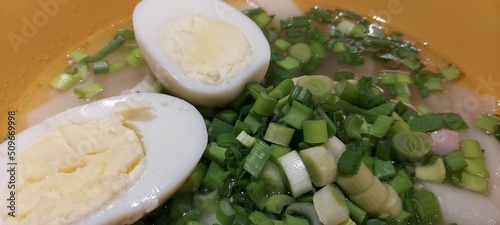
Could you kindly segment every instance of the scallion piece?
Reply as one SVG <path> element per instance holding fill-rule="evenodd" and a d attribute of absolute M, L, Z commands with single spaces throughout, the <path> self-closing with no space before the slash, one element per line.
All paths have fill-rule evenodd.
<path fill-rule="evenodd" d="M 280 145 L 272 144 L 271 146 L 272 150 L 271 157 L 271 161 L 275 162 L 273 163 L 278 163 L 278 158 L 279 158 L 284 155 L 291 151 L 291 148 L 282 146 Z"/>
<path fill-rule="evenodd" d="M 308 148 L 299 151 L 299 154 L 310 176 L 311 180 L 316 187 L 321 187 L 335 181 L 337 172 L 337 167 L 335 158 L 322 146 L 317 146 L 315 147 Z"/>
<path fill-rule="evenodd" d="M 434 224 L 440 222 L 442 218 L 441 209 L 438 200 L 432 192 L 428 191 L 421 191 L 414 193 L 412 200 L 419 219 L 422 224 Z"/>
<path fill-rule="evenodd" d="M 263 138 L 264 139 L 272 143 L 287 147 L 292 139 L 295 129 L 288 127 L 288 126 L 272 122 L 268 124 L 268 126 L 265 134 Z"/>
<path fill-rule="evenodd" d="M 79 48 L 73 51 L 69 54 L 70 59 L 77 63 L 82 61 L 88 58 L 89 56 L 89 55 L 85 53 Z"/>
<path fill-rule="evenodd" d="M 343 152 L 338 161 L 338 165 L 337 169 L 339 174 L 343 175 L 350 176 L 357 174 L 359 170 L 362 163 L 362 152 L 358 150 L 347 150 Z"/>
<path fill-rule="evenodd" d="M 291 192 L 293 197 L 295 198 L 313 189 L 312 183 L 310 179 L 309 175 L 305 166 L 297 151 L 291 151 L 278 159 L 278 161 L 286 177 L 288 182 L 288 186 Z"/>
<path fill-rule="evenodd" d="M 338 53 L 345 52 L 347 49 L 345 45 L 346 44 L 340 41 L 337 41 L 333 44 L 332 51 Z"/>
<path fill-rule="evenodd" d="M 391 127 L 394 121 L 394 118 L 387 116 L 383 115 L 379 115 L 376 120 L 374 124 L 370 126 L 368 130 L 368 134 L 374 137 L 381 138 L 386 134 Z"/>
<path fill-rule="evenodd" d="M 267 200 L 266 207 L 266 211 L 271 213 L 280 214 L 282 211 L 284 207 L 296 202 L 296 200 L 292 197 L 288 195 L 280 194 L 276 194 L 278 195 L 273 195 L 268 198 Z"/>
<path fill-rule="evenodd" d="M 432 92 L 438 92 L 442 91 L 441 78 L 439 77 L 427 77 L 426 80 L 426 85 L 428 90 Z"/>
<path fill-rule="evenodd" d="M 367 132 L 367 125 L 365 121 L 360 117 L 355 114 L 349 114 L 346 118 L 344 122 L 347 135 L 351 138 L 355 140 L 361 140 L 362 138 L 362 134 Z"/>
<path fill-rule="evenodd" d="M 302 129 L 303 125 L 303 121 L 310 119 L 312 115 L 313 110 L 297 101 L 293 101 L 289 112 L 284 116 L 283 120 L 289 125 L 295 128 L 296 129 Z"/>
<path fill-rule="evenodd" d="M 279 100 L 283 98 L 291 91 L 294 86 L 294 82 L 290 79 L 284 79 L 268 94 L 271 97 Z"/>
<path fill-rule="evenodd" d="M 312 101 L 313 99 L 313 95 L 310 90 L 305 87 L 297 85 L 293 87 L 289 96 L 288 99 L 289 102 L 296 101 L 297 101 L 305 105 L 309 105 Z"/>
<path fill-rule="evenodd" d="M 288 49 L 288 50 L 291 57 L 298 60 L 303 63 L 307 62 L 312 56 L 311 48 L 307 44 L 303 43 L 297 43 L 293 45 Z"/>
<path fill-rule="evenodd" d="M 398 156 L 402 158 L 413 162 L 417 162 L 423 160 L 425 156 L 430 150 L 432 146 L 433 142 L 431 137 L 427 134 L 422 132 L 414 132 L 410 131 L 408 132 L 398 133 L 393 136 L 392 139 L 393 148 L 398 155 Z"/>
<path fill-rule="evenodd" d="M 247 155 L 243 165 L 243 169 L 252 175 L 252 176 L 257 177 L 261 171 L 264 166 L 266 162 L 269 158 L 272 150 L 272 148 L 263 141 L 259 139 L 256 142 L 253 146 L 249 154 Z"/>
<path fill-rule="evenodd" d="M 500 126 L 500 116 L 497 115 L 484 112 L 480 115 L 480 117 L 474 123 L 474 125 L 483 130 L 489 133 L 494 133 L 498 131 Z"/>
<path fill-rule="evenodd" d="M 300 65 L 300 61 L 291 56 L 287 56 L 283 59 L 278 61 L 276 61 L 276 65 L 286 70 L 290 70 L 297 69 Z"/>
<path fill-rule="evenodd" d="M 342 81 L 341 81 L 335 85 L 334 90 L 335 94 L 341 98 L 342 99 L 349 102 L 350 103 L 356 105 L 358 104 L 358 100 L 357 93 L 358 86 L 346 80 Z"/>
<path fill-rule="evenodd" d="M 262 29 L 263 28 L 272 21 L 272 16 L 265 12 L 262 12 L 258 14 L 254 16 L 253 15 L 253 20 L 258 26 L 258 27 Z"/>
<path fill-rule="evenodd" d="M 424 181 L 428 181 L 438 183 L 442 183 L 444 180 L 446 176 L 446 171 L 445 166 L 442 159 L 441 158 L 437 158 L 437 159 L 433 164 L 427 165 L 416 165 L 415 168 L 415 174 L 416 178 Z"/>
<path fill-rule="evenodd" d="M 469 190 L 482 193 L 486 193 L 487 189 L 487 180 L 486 178 L 481 176 L 473 175 L 467 172 L 461 172 L 460 179 L 460 185 L 466 189 Z"/>
<path fill-rule="evenodd" d="M 313 144 L 317 144 L 325 142 L 328 138 L 328 134 L 327 125 L 325 120 L 304 120 L 303 123 L 303 131 L 304 141 L 307 143 Z"/>
<path fill-rule="evenodd" d="M 339 224 L 349 219 L 349 209 L 344 196 L 337 186 L 331 184 L 327 184 L 313 195 L 313 201 L 315 209 L 320 220 L 322 224 Z"/>
<path fill-rule="evenodd" d="M 121 61 L 117 61 L 112 63 L 109 65 L 109 71 L 113 71 L 112 72 L 121 70 L 126 64 L 125 62 Z"/>
<path fill-rule="evenodd" d="M 94 83 L 90 84 L 80 88 L 75 88 L 74 87 L 73 92 L 78 98 L 87 99 L 91 99 L 93 98 L 103 91 L 104 91 L 104 86 L 98 83 Z"/>
<path fill-rule="evenodd" d="M 237 140 L 244 146 L 248 148 L 252 147 L 256 142 L 257 140 L 256 138 L 249 135 L 244 131 L 242 130 L 236 137 Z"/>
<path fill-rule="evenodd" d="M 120 35 L 117 35 L 114 39 L 110 41 L 107 45 L 95 54 L 94 55 L 83 60 L 83 62 L 88 63 L 94 62 L 102 59 L 110 53 L 116 49 L 124 42 L 124 38 Z"/>
<path fill-rule="evenodd" d="M 278 102 L 278 100 L 269 96 L 265 91 L 259 93 L 259 95 L 253 105 L 251 109 L 254 112 L 264 117 L 271 116 L 273 113 L 273 111 Z"/>
<path fill-rule="evenodd" d="M 283 39 L 277 39 L 276 41 L 275 39 L 274 45 L 278 48 L 283 51 L 287 50 L 291 45 L 289 42 Z"/>
<path fill-rule="evenodd" d="M 387 180 L 392 178 L 397 175 L 395 174 L 397 173 L 396 169 L 392 163 L 391 161 L 386 161 L 378 159 L 375 159 L 374 168 L 374 174 L 378 179 L 383 180 Z"/>
<path fill-rule="evenodd" d="M 450 80 L 454 80 L 459 78 L 460 76 L 460 71 L 453 65 L 451 65 L 447 67 L 440 67 L 439 70 L 442 76 L 447 79 Z"/>
<path fill-rule="evenodd" d="M 334 85 L 332 81 L 329 77 L 322 75 L 312 75 L 310 76 L 304 76 L 297 80 L 297 85 L 306 88 L 311 92 L 313 101 L 317 103 L 321 103 L 325 101 L 327 97 L 329 97 L 332 92 Z"/>
<path fill-rule="evenodd" d="M 261 180 L 265 183 L 266 191 L 268 195 L 283 194 L 287 192 L 286 183 L 283 176 L 279 166 L 275 163 L 269 160 L 265 163 L 264 167 L 258 177 Z M 273 151 L 275 150 L 274 148 Z"/>
<path fill-rule="evenodd" d="M 397 194 L 401 196 L 404 193 L 412 189 L 413 188 L 413 184 L 412 181 L 408 175 L 405 171 L 406 170 L 399 170 L 396 175 L 389 183 L 390 186 L 395 190 Z"/>
<path fill-rule="evenodd" d="M 227 174 L 223 167 L 214 161 L 212 161 L 208 167 L 207 171 L 203 180 L 203 184 L 208 187 L 210 187 L 216 189 L 221 188 L 223 184 L 225 178 Z"/>
<path fill-rule="evenodd" d="M 110 70 L 108 61 L 106 60 L 98 60 L 100 61 L 95 61 L 93 64 L 93 70 L 96 75 L 102 74 L 105 73 L 109 73 Z"/>
<path fill-rule="evenodd" d="M 351 35 L 353 31 L 353 30 L 356 25 L 355 23 L 345 19 L 343 20 L 342 20 L 337 24 L 336 29 L 340 31 L 344 34 L 347 35 Z"/>
<path fill-rule="evenodd" d="M 323 45 L 317 42 L 314 42 L 309 45 L 309 46 L 311 50 L 312 56 L 319 59 L 325 58 L 328 56 L 328 52 L 327 51 Z"/>
<path fill-rule="evenodd" d="M 463 169 L 467 166 L 467 161 L 466 163 L 465 159 L 462 154 L 459 150 L 454 150 L 444 155 L 443 158 L 445 164 L 448 169 L 452 172 L 457 172 Z"/>
<path fill-rule="evenodd" d="M 222 166 L 224 166 L 226 162 L 226 153 L 227 149 L 228 148 L 219 146 L 216 142 L 211 142 L 208 144 L 207 145 L 203 154 L 203 156 L 217 163 Z"/>
<path fill-rule="evenodd" d="M 251 201 L 256 205 L 258 209 L 263 210 L 266 206 L 266 204 L 268 199 L 265 187 L 265 183 L 263 181 L 256 179 L 258 180 L 251 181 L 245 188 L 246 192 L 250 197 Z"/>
<path fill-rule="evenodd" d="M 75 85 L 81 81 L 81 75 L 73 75 L 63 72 L 51 80 L 50 84 L 53 89 L 60 90 L 65 90 Z"/>
<path fill-rule="evenodd" d="M 219 134 L 228 133 L 232 133 L 234 129 L 234 126 L 219 119 L 215 118 L 214 118 L 209 126 L 207 130 L 210 142 L 211 141 L 216 141 Z"/>
<path fill-rule="evenodd" d="M 360 208 L 349 200 L 346 200 L 348 209 L 349 209 L 350 218 L 357 224 L 363 224 L 367 217 L 367 213 Z"/>

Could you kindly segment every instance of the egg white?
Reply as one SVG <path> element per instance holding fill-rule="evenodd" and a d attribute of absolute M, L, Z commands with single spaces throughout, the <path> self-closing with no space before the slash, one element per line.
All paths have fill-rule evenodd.
<path fill-rule="evenodd" d="M 138 101 L 144 101 L 150 103 L 149 113 L 139 113 L 127 119 L 126 124 L 137 132 L 143 144 L 146 155 L 142 165 L 144 169 L 142 174 L 138 174 L 138 178 L 130 187 L 104 205 L 97 211 L 85 216 L 73 224 L 119 224 L 132 223 L 159 206 L 171 195 L 177 190 L 190 173 L 201 157 L 207 142 L 207 134 L 203 118 L 194 106 L 181 99 L 167 95 L 152 93 L 138 93 L 108 98 L 62 112 L 16 135 L 16 154 L 17 158 L 29 146 L 45 134 L 63 125 L 71 123 L 83 123 L 89 120 L 114 116 L 115 112 L 114 105 L 121 102 L 127 103 L 129 98 Z M 0 156 L 0 171 L 6 174 L 8 159 L 6 151 L 1 151 Z M 7 196 L 7 185 L 0 185 L 0 196 Z M 9 176 L 2 175 L 0 179 L 1 184 L 7 184 Z M 7 149 L 7 142 L 0 144 L 0 149 Z M 8 215 L 2 215 L 2 221 Z"/>

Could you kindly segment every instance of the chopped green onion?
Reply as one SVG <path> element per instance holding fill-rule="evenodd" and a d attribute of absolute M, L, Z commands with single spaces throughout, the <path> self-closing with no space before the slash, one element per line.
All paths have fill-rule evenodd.
<path fill-rule="evenodd" d="M 424 181 L 428 181 L 432 182 L 441 183 L 443 182 L 446 176 L 446 171 L 445 166 L 442 159 L 441 158 L 437 158 L 437 159 L 433 164 L 427 165 L 416 165 L 415 168 L 415 174 L 416 178 Z"/>
<path fill-rule="evenodd" d="M 308 45 L 304 43 L 297 43 L 293 45 L 288 49 L 288 50 L 291 57 L 298 60 L 303 63 L 308 61 L 312 56 L 312 53 L 310 48 L 309 45 Z"/>
<path fill-rule="evenodd" d="M 271 97 L 277 99 L 281 99 L 285 97 L 292 89 L 294 86 L 294 84 L 292 80 L 290 79 L 284 79 L 268 94 Z"/>
<path fill-rule="evenodd" d="M 312 182 L 315 186 L 320 187 L 326 185 L 335 181 L 337 172 L 336 160 L 333 156 L 329 154 L 328 150 L 322 146 L 316 146 L 299 151 L 299 154 L 310 176 Z"/>
<path fill-rule="evenodd" d="M 261 171 L 264 166 L 266 162 L 269 158 L 272 150 L 272 148 L 264 142 L 262 140 L 258 139 L 256 143 L 254 144 L 243 165 L 243 169 L 252 175 L 252 176 L 257 177 Z"/>
<path fill-rule="evenodd" d="M 419 191 L 414 194 L 412 200 L 416 211 L 418 215 L 418 217 L 422 224 L 432 224 L 439 223 L 442 218 L 440 205 L 438 200 L 432 192 L 428 191 Z"/>
<path fill-rule="evenodd" d="M 236 136 L 236 139 L 244 146 L 248 148 L 253 146 L 256 142 L 257 140 L 256 138 L 249 135 L 244 131 L 242 130 L 238 136 Z"/>
<path fill-rule="evenodd" d="M 344 81 L 341 81 L 335 85 L 334 90 L 335 94 L 341 98 L 342 99 L 347 101 L 352 104 L 357 105 L 358 103 L 357 91 L 358 87 L 357 85 L 350 82 L 346 80 L 342 80 Z"/>
<path fill-rule="evenodd" d="M 291 148 L 278 145 L 274 144 L 272 144 L 271 147 L 273 149 L 271 155 L 271 161 L 275 162 L 273 163 L 278 163 L 278 158 L 279 158 L 284 155 L 291 151 Z"/>
<path fill-rule="evenodd" d="M 378 138 L 382 138 L 388 131 L 391 127 L 394 121 L 394 118 L 387 116 L 383 115 L 379 115 L 376 120 L 374 124 L 368 129 L 368 134 L 370 134 L 370 135 Z"/>
<path fill-rule="evenodd" d="M 253 17 L 254 22 L 258 25 L 258 27 L 262 29 L 263 28 L 268 24 L 271 22 L 273 17 L 269 15 L 269 14 L 265 12 L 262 12 Z"/>
<path fill-rule="evenodd" d="M 312 115 L 313 110 L 310 108 L 302 104 L 297 101 L 293 101 L 289 112 L 284 116 L 283 120 L 289 125 L 295 128 L 296 129 L 302 129 L 303 125 L 303 121 L 310 119 Z"/>
<path fill-rule="evenodd" d="M 357 140 L 361 140 L 363 132 L 364 133 L 366 133 L 366 122 L 362 118 L 355 114 L 349 114 L 345 119 L 345 126 L 347 134 L 350 138 Z"/>
<path fill-rule="evenodd" d="M 374 168 L 374 174 L 378 179 L 383 180 L 388 180 L 392 178 L 397 175 L 396 174 L 397 172 L 395 167 L 394 166 L 391 161 L 386 161 L 378 159 L 375 159 Z"/>
<path fill-rule="evenodd" d="M 327 51 L 323 45 L 317 42 L 314 42 L 309 45 L 309 46 L 311 50 L 312 56 L 319 59 L 324 58 L 325 58 L 328 56 L 328 52 Z"/>
<path fill-rule="evenodd" d="M 467 162 L 466 162 L 464 157 L 460 151 L 458 150 L 454 150 L 444 155 L 443 158 L 445 164 L 448 169 L 452 172 L 457 172 L 467 167 Z"/>
<path fill-rule="evenodd" d="M 427 77 L 426 81 L 427 89 L 430 91 L 434 92 L 438 92 L 442 91 L 441 80 L 441 78 L 439 77 Z"/>
<path fill-rule="evenodd" d="M 280 50 L 284 51 L 288 49 L 291 45 L 289 42 L 283 39 L 277 39 L 276 41 L 275 39 L 274 45 L 280 49 Z"/>
<path fill-rule="evenodd" d="M 351 35 L 356 24 L 348 20 L 342 20 L 337 24 L 336 29 L 340 31 L 344 34 L 347 35 Z"/>
<path fill-rule="evenodd" d="M 433 142 L 432 138 L 428 134 L 421 132 L 414 132 L 410 131 L 408 132 L 398 133 L 393 136 L 392 139 L 393 148 L 398 155 L 402 158 L 413 162 L 417 162 L 423 160 L 425 156 L 430 150 L 432 146 Z"/>
<path fill-rule="evenodd" d="M 443 77 L 449 80 L 454 80 L 459 78 L 460 76 L 460 71 L 453 65 L 451 65 L 447 67 L 440 67 L 439 70 L 440 72 Z"/>
<path fill-rule="evenodd" d="M 286 56 L 284 59 L 277 61 L 276 60 L 276 65 L 277 65 L 282 68 L 286 70 L 292 70 L 297 68 L 300 66 L 300 62 L 299 60 L 294 58 L 290 56 Z"/>
<path fill-rule="evenodd" d="M 348 196 L 358 195 L 367 191 L 370 187 L 374 185 L 375 180 L 378 180 L 372 173 L 364 163 L 361 164 L 358 171 L 355 175 L 351 176 L 346 176 L 340 175 L 337 179 L 337 183 Z M 339 162 L 337 169 L 340 167 Z"/>
<path fill-rule="evenodd" d="M 228 123 L 216 118 L 214 118 L 209 126 L 207 130 L 208 133 L 209 141 L 216 141 L 218 135 L 225 133 L 232 133 L 235 127 Z"/>
<path fill-rule="evenodd" d="M 69 56 L 73 61 L 77 63 L 82 61 L 88 58 L 89 56 L 89 55 L 85 53 L 79 48 L 70 53 Z"/>
<path fill-rule="evenodd" d="M 285 181 L 279 166 L 275 163 L 272 162 L 268 160 L 265 164 L 264 167 L 258 177 L 261 180 L 265 183 L 266 191 L 268 195 L 282 194 L 286 193 L 286 181 Z"/>
<path fill-rule="evenodd" d="M 224 178 L 226 177 L 226 172 L 223 167 L 214 161 L 212 161 L 208 167 L 207 171 L 203 180 L 203 184 L 208 187 L 211 187 L 215 189 L 222 187 L 223 185 Z"/>
<path fill-rule="evenodd" d="M 112 72 L 121 70 L 126 64 L 125 62 L 121 61 L 117 61 L 112 63 L 109 65 L 109 71 L 113 71 Z"/>
<path fill-rule="evenodd" d="M 247 185 L 245 189 L 248 194 L 249 194 L 250 198 L 258 208 L 258 209 L 263 210 L 266 206 L 267 201 L 268 199 L 267 194 L 265 188 L 265 184 L 263 181 L 259 180 L 256 180 L 252 181 Z"/>
<path fill-rule="evenodd" d="M 346 200 L 349 211 L 350 218 L 357 224 L 363 224 L 367 217 L 367 213 L 360 208 L 349 200 Z"/>
<path fill-rule="evenodd" d="M 296 202 L 296 200 L 292 197 L 288 195 L 280 194 L 276 194 L 278 195 L 273 195 L 268 198 L 267 200 L 266 207 L 266 211 L 272 213 L 280 214 L 283 210 L 284 207 Z"/>
<path fill-rule="evenodd" d="M 337 186 L 333 184 L 327 184 L 313 195 L 313 201 L 318 217 L 322 224 L 339 224 L 349 219 L 349 209 L 344 196 Z"/>
<path fill-rule="evenodd" d="M 272 122 L 268 124 L 268 126 L 265 134 L 263 138 L 264 139 L 272 143 L 287 147 L 291 141 L 295 130 L 285 125 L 280 124 Z"/>
<path fill-rule="evenodd" d="M 389 183 L 390 186 L 395 190 L 397 194 L 401 196 L 404 193 L 412 189 L 413 188 L 413 184 L 412 181 L 408 175 L 405 171 L 406 170 L 399 170 L 396 175 Z"/>
<path fill-rule="evenodd" d="M 340 41 L 337 41 L 333 44 L 332 51 L 338 53 L 345 52 L 347 50 L 345 45 L 346 44 Z"/>
<path fill-rule="evenodd" d="M 198 190 L 206 173 L 207 169 L 206 165 L 202 163 L 198 163 L 194 169 L 194 170 L 187 179 L 182 185 L 179 189 L 179 192 L 193 192 L 197 190 Z"/>
<path fill-rule="evenodd" d="M 306 168 L 297 151 L 291 151 L 278 159 L 278 161 L 288 181 L 288 186 L 291 192 L 293 197 L 295 198 L 313 189 L 312 183 Z"/>
<path fill-rule="evenodd" d="M 104 86 L 98 83 L 94 83 L 90 84 L 80 88 L 75 88 L 74 87 L 73 92 L 78 98 L 87 99 L 91 99 L 93 98 L 103 91 L 104 91 Z"/>
<path fill-rule="evenodd" d="M 228 148 L 219 146 L 216 142 L 210 142 L 206 147 L 203 156 L 213 161 L 218 163 L 219 165 L 224 166 L 226 162 L 226 153 L 227 149 Z"/>
<path fill-rule="evenodd" d="M 261 92 L 260 93 L 252 107 L 251 110 L 260 115 L 265 117 L 273 115 L 273 111 L 278 102 L 278 100 L 269 96 L 265 91 Z"/>
<path fill-rule="evenodd" d="M 114 39 L 110 41 L 107 45 L 95 54 L 94 55 L 83 60 L 83 62 L 88 63 L 94 62 L 102 59 L 117 48 L 124 42 L 124 38 L 120 35 L 117 35 Z"/>
<path fill-rule="evenodd" d="M 362 163 L 362 152 L 358 150 L 347 150 L 343 152 L 338 161 L 338 165 L 337 169 L 339 174 L 349 176 L 357 174 L 359 170 Z"/>
<path fill-rule="evenodd" d="M 317 103 L 320 103 L 325 101 L 327 97 L 329 97 L 334 87 L 334 85 L 332 81 L 329 77 L 322 75 L 312 75 L 310 76 L 304 76 L 297 80 L 297 85 L 306 88 L 311 92 L 313 101 Z"/>
<path fill-rule="evenodd" d="M 102 74 L 105 73 L 109 73 L 110 70 L 108 61 L 106 60 L 101 60 L 99 61 L 95 61 L 93 64 L 93 70 L 96 75 Z"/>
<path fill-rule="evenodd" d="M 483 130 L 489 133 L 494 133 L 498 131 L 500 127 L 500 116 L 497 115 L 484 112 L 480 115 L 480 117 L 474 123 L 474 125 Z"/>
<path fill-rule="evenodd" d="M 304 120 L 303 123 L 303 131 L 304 141 L 308 143 L 315 144 L 317 144 L 325 142 L 328 138 L 328 134 L 327 125 L 325 120 Z"/>

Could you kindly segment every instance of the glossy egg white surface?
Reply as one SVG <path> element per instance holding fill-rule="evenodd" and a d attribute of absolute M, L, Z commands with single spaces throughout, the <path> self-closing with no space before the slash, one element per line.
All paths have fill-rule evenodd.
<path fill-rule="evenodd" d="M 264 77 L 269 65 L 270 53 L 270 47 L 262 32 L 254 22 L 237 9 L 220 0 L 190 0 L 176 1 L 154 0 L 146 0 L 140 2 L 136 7 L 133 14 L 133 23 L 137 42 L 150 68 L 162 85 L 171 93 L 197 105 L 216 106 L 222 106 L 234 99 L 244 90 L 245 84 L 251 81 L 261 81 Z M 167 23 L 183 17 L 199 15 L 219 19 L 225 21 L 237 28 L 246 36 L 252 51 L 252 54 L 247 67 L 241 72 L 233 75 L 229 80 L 218 84 L 208 84 L 196 81 L 184 76 L 176 65 L 172 63 L 162 49 L 161 38 L 161 33 Z"/>
<path fill-rule="evenodd" d="M 145 157 L 141 163 L 142 171 L 128 189 L 124 190 L 104 205 L 97 211 L 84 216 L 73 224 L 129 224 L 137 220 L 160 205 L 179 188 L 182 183 L 189 175 L 201 157 L 207 142 L 207 135 L 204 120 L 194 106 L 181 99 L 163 94 L 149 93 L 138 93 L 113 97 L 101 100 L 82 106 L 70 109 L 54 116 L 16 135 L 16 154 L 17 158 L 29 146 L 45 134 L 61 126 L 71 123 L 75 124 L 84 123 L 90 120 L 111 117 L 115 115 L 115 104 L 122 102 L 128 104 L 131 100 L 148 103 L 150 107 L 133 114 L 129 117 L 125 117 L 127 126 L 136 131 L 142 142 L 145 153 Z M 7 151 L 1 151 L 0 156 L 0 170 L 6 171 L 8 162 Z M 6 196 L 7 186 L 2 184 L 0 191 L 2 197 Z M 7 184 L 8 176 L 1 176 L 1 182 Z M 1 149 L 7 149 L 7 141 L 0 145 Z M 2 215 L 3 222 L 6 215 Z"/>

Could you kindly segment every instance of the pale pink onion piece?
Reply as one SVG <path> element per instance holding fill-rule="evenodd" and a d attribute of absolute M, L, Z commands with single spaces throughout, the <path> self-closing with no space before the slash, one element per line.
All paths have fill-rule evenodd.
<path fill-rule="evenodd" d="M 437 154 L 442 155 L 446 154 L 454 150 L 455 150 L 459 149 L 460 145 L 460 141 L 459 134 L 455 131 L 444 129 L 440 130 L 439 130 L 432 132 L 431 132 L 430 136 L 432 137 L 433 141 L 432 151 Z"/>

